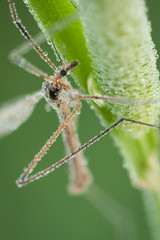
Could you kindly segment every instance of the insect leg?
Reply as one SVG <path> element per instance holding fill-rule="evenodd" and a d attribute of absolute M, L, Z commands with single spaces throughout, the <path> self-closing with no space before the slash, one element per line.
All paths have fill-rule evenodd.
<path fill-rule="evenodd" d="M 25 41 L 25 42 L 21 44 L 21 45 L 14 49 L 13 49 L 9 55 L 9 57 L 11 61 L 19 66 L 32 73 L 37 75 L 37 71 L 39 71 L 41 73 L 43 72 L 36 67 L 35 67 L 24 59 L 22 56 L 26 54 L 33 49 L 32 44 L 31 46 L 30 42 Z M 51 39 L 51 34 L 58 32 L 64 29 L 77 20 L 77 16 L 76 14 L 72 14 L 72 15 L 58 21 L 53 25 L 55 26 L 51 26 L 46 33 L 46 35 L 48 35 Z M 45 36 L 40 31 L 34 38 L 36 43 L 40 44 L 45 42 L 46 40 Z M 30 70 L 30 67 L 26 68 L 25 64 L 23 63 L 25 63 L 30 66 L 32 66 L 31 72 Z M 35 74 L 32 70 L 34 69 L 33 68 L 34 67 L 36 71 Z M 52 46 L 53 48 L 53 44 L 52 42 Z M 65 60 L 65 57 L 64 58 Z"/>
<path fill-rule="evenodd" d="M 39 77 L 45 78 L 46 79 L 50 77 L 45 73 L 38 69 L 37 67 L 33 66 L 34 65 L 30 63 L 25 59 L 19 55 L 18 56 L 18 51 L 16 54 L 15 50 L 13 54 L 13 51 L 9 56 L 10 60 L 14 63 L 28 72 Z"/>
<path fill-rule="evenodd" d="M 94 207 L 96 211 L 98 211 L 101 215 L 107 222 L 107 223 L 111 223 L 114 229 L 114 238 L 112 239 L 119 240 L 126 239 L 133 240 L 138 239 L 137 232 L 137 223 L 133 213 L 125 206 L 122 205 L 109 195 L 102 189 L 97 185 L 94 182 L 91 187 L 89 189 L 84 196 L 89 203 Z"/>
<path fill-rule="evenodd" d="M 47 80 L 58 83 L 59 84 L 66 88 L 67 88 L 69 87 L 65 84 L 61 82 L 54 79 L 54 77 L 50 76 L 49 76 L 45 73 L 44 73 L 36 67 L 34 66 L 30 63 L 20 56 L 19 56 L 15 51 L 13 55 L 13 52 L 10 56 L 11 60 L 16 64 L 24 69 L 30 73 L 31 73 L 39 77 L 41 77 Z"/>
<path fill-rule="evenodd" d="M 122 118 L 120 119 L 109 127 L 84 144 L 76 150 L 70 154 L 63 158 L 46 169 L 42 171 L 41 171 L 33 176 L 29 177 L 31 178 L 26 179 L 27 175 L 31 172 L 33 168 L 41 158 L 44 154 L 48 148 L 53 142 L 56 137 L 53 136 L 49 141 L 42 149 L 40 153 L 38 155 L 33 161 L 30 165 L 28 169 L 26 171 L 20 178 L 18 181 L 18 185 L 20 186 L 24 184 L 26 184 L 30 182 L 38 179 L 41 177 L 45 176 L 54 170 L 59 167 L 63 164 L 67 162 L 75 156 L 75 155 L 84 150 L 95 142 L 102 137 L 112 130 L 120 124 L 125 121 L 134 123 L 155 128 L 160 129 L 160 126 L 155 125 L 141 122 L 125 118 Z M 72 116 L 75 115 L 77 108 L 72 112 Z M 66 127 L 62 125 L 66 124 L 64 125 L 68 124 L 66 122 L 60 126 L 62 128 Z M 55 134 L 57 133 L 57 135 L 60 133 L 59 128 Z M 68 117 L 68 122 L 70 121 Z"/>
<path fill-rule="evenodd" d="M 78 96 L 80 99 L 89 100 L 101 100 L 109 102 L 117 103 L 118 104 L 124 104 L 130 106 L 136 107 L 137 106 L 143 106 L 153 104 L 160 103 L 160 99 L 156 99 L 140 100 L 131 100 L 120 98 L 106 96 L 90 95 L 80 95 Z"/>
<path fill-rule="evenodd" d="M 14 21 L 14 22 L 22 34 L 31 44 L 34 49 L 39 53 L 43 60 L 47 62 L 52 69 L 56 70 L 56 67 L 50 60 L 43 52 L 40 48 L 35 42 L 29 34 L 18 18 L 18 15 L 17 15 L 15 7 L 12 0 L 9 0 L 10 7 L 12 15 L 12 17 Z"/>
<path fill-rule="evenodd" d="M 70 175 L 68 189 L 71 193 L 75 194 L 79 194 L 86 191 L 90 185 L 92 181 L 92 177 L 90 172 L 87 166 L 85 156 L 84 158 L 83 152 L 80 152 L 74 156 L 69 162 L 69 177 Z M 76 129 L 76 125 L 78 118 L 78 114 L 66 127 L 63 132 L 64 142 L 66 147 L 67 153 L 68 154 L 74 152 L 79 146 L 80 148 L 80 143 L 77 135 L 75 129 Z M 60 120 L 61 121 L 62 121 L 68 117 L 70 109 L 64 104 L 61 108 L 61 113 L 59 114 Z"/>
<path fill-rule="evenodd" d="M 27 176 L 31 173 L 33 169 L 41 159 L 44 155 L 48 149 L 53 143 L 59 135 L 71 120 L 76 114 L 76 112 L 80 109 L 80 105 L 78 104 L 77 106 L 72 112 L 69 116 L 62 124 L 58 129 L 51 137 L 43 147 L 40 152 L 36 155 L 33 161 L 32 161 L 27 169 L 21 176 L 18 180 L 17 182 L 18 186 L 21 186 L 30 182 L 36 179 L 37 179 L 42 176 L 48 174 L 44 171 L 40 172 L 35 175 L 30 177 L 31 178 L 27 178 Z M 44 174 L 41 173 L 44 172 Z"/>

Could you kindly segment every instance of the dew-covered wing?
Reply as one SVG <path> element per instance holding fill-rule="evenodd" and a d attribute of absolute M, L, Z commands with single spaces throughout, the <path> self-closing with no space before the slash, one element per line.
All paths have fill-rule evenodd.
<path fill-rule="evenodd" d="M 2 137 L 9 134 L 13 131 L 17 129 L 22 123 L 26 121 L 33 111 L 36 104 L 42 97 L 42 95 L 40 91 L 35 93 L 24 96 L 23 97 L 16 100 L 11 101 L 3 105 L 0 109 L 0 137 Z"/>

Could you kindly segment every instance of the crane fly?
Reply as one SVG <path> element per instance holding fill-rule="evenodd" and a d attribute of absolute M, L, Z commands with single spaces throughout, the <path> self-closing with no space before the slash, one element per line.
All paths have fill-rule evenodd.
<path fill-rule="evenodd" d="M 74 126 L 74 120 L 81 108 L 81 100 L 102 100 L 122 104 L 126 104 L 134 106 L 140 105 L 144 105 L 156 102 L 158 100 L 140 101 L 130 101 L 123 99 L 105 96 L 87 95 L 82 95 L 79 90 L 73 89 L 66 76 L 79 65 L 78 61 L 74 60 L 69 64 L 67 64 L 60 55 L 52 39 L 52 45 L 58 58 L 61 63 L 61 65 L 57 68 L 35 42 L 24 27 L 18 18 L 15 6 L 12 0 L 9 1 L 12 17 L 15 24 L 24 37 L 29 41 L 34 50 L 35 50 L 40 54 L 41 58 L 46 61 L 55 73 L 51 76 L 50 76 L 38 69 L 21 57 L 24 49 L 19 49 L 18 51 L 14 51 L 11 55 L 12 61 L 29 72 L 44 79 L 42 90 L 24 97 L 16 101 L 11 102 L 0 109 L 0 136 L 5 136 L 18 128 L 31 114 L 37 102 L 44 97 L 47 102 L 52 108 L 56 110 L 60 121 L 60 125 L 33 160 L 17 181 L 17 185 L 20 187 L 40 178 L 47 175 L 58 167 L 67 162 L 69 163 L 70 173 L 69 191 L 75 194 L 85 192 L 92 181 L 92 176 L 87 166 L 83 153 L 84 150 L 96 141 L 123 122 L 128 122 L 132 123 L 160 129 L 160 127 L 156 125 L 133 120 L 126 118 L 121 118 L 106 129 L 84 144 L 80 145 L 77 134 L 75 133 Z M 34 175 L 30 175 L 38 163 L 47 151 L 50 146 L 55 142 L 60 133 L 63 133 L 66 146 L 69 152 L 69 154 L 46 169 L 39 172 Z"/>

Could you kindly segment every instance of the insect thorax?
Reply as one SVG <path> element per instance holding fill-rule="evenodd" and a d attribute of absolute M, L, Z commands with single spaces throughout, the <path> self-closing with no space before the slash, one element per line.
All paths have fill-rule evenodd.
<path fill-rule="evenodd" d="M 78 100 L 77 99 L 78 91 L 71 88 L 71 89 L 64 88 L 64 87 L 56 83 L 55 83 L 48 81 L 43 82 L 42 91 L 46 100 L 53 108 L 57 109 L 57 107 L 59 108 L 63 104 L 68 105 L 68 107 L 72 107 L 76 106 Z"/>

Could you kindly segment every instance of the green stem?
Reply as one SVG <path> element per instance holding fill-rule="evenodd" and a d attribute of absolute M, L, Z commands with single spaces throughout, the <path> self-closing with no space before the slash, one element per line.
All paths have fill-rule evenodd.
<path fill-rule="evenodd" d="M 61 53 L 64 43 L 66 48 L 66 57 L 68 61 L 75 60 L 79 61 L 80 65 L 75 72 L 74 75 L 78 83 L 87 93 L 114 96 L 130 99 L 142 100 L 147 99 L 159 98 L 160 87 L 156 65 L 157 54 L 154 48 L 150 33 L 151 29 L 146 14 L 146 7 L 143 0 L 80 0 L 80 20 L 78 19 L 63 29 L 59 29 L 53 34 L 53 38 Z M 155 130 L 133 124 L 123 124 L 114 130 L 112 135 L 120 148 L 133 184 L 139 188 L 146 191 L 145 199 L 152 199 L 152 204 L 147 204 L 147 209 L 149 213 L 149 218 L 154 219 L 154 229 L 155 235 L 160 236 L 160 173 L 158 155 L 159 150 L 158 143 L 158 134 Z M 78 8 L 74 1 L 60 0 L 24 0 L 32 10 L 32 13 L 43 32 L 47 32 L 58 22 L 75 14 Z M 104 103 L 100 101 L 95 101 L 94 107 L 105 126 L 114 122 L 123 117 L 154 124 L 158 121 L 159 109 L 157 105 L 153 105 L 134 107 L 108 103 Z M 154 212 L 152 208 L 154 205 Z"/>
<path fill-rule="evenodd" d="M 147 217 L 148 217 L 148 222 L 150 227 L 152 231 L 151 232 L 152 239 L 157 240 L 159 240 L 160 236 L 160 193 L 158 192 L 152 192 L 146 191 L 142 193 L 143 200 L 145 205 Z"/>

